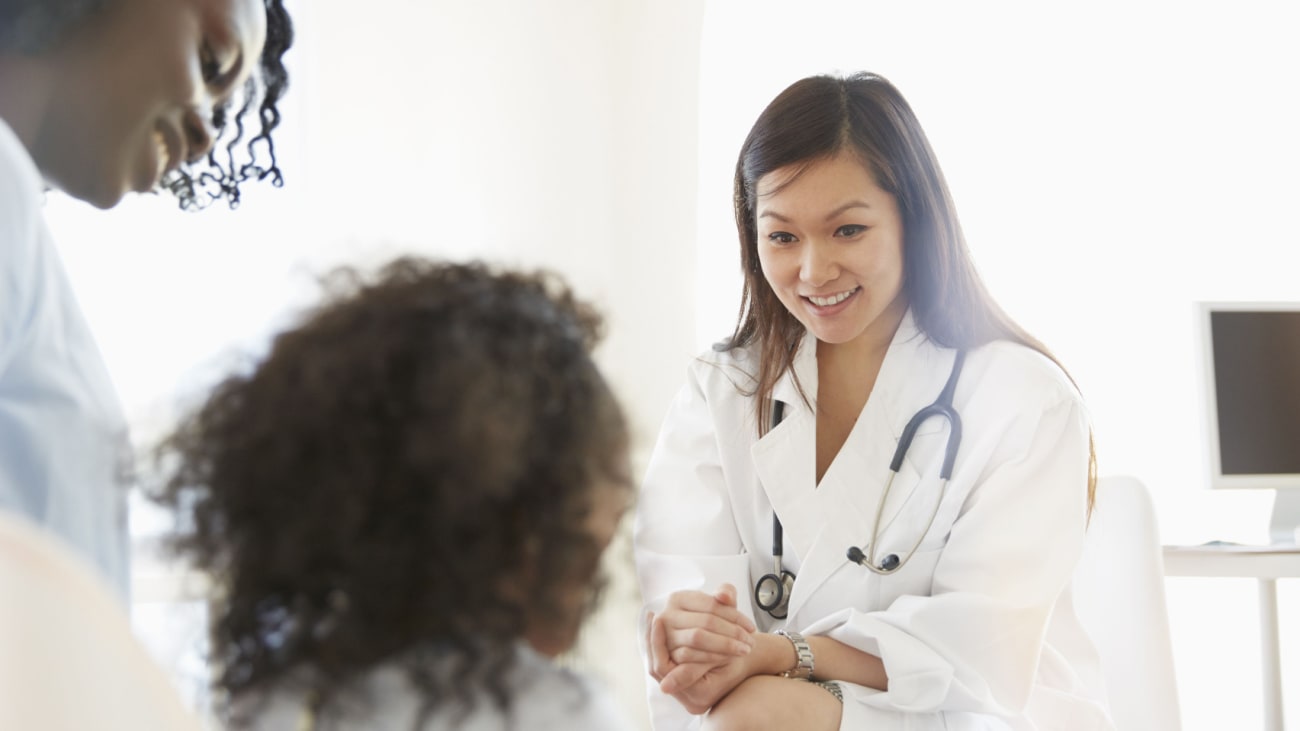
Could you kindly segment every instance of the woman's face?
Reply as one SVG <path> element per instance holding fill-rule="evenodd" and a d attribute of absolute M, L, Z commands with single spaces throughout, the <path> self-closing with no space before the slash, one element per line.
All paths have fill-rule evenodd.
<path fill-rule="evenodd" d="M 32 154 L 48 181 L 71 195 L 103 208 L 113 207 L 127 192 L 156 190 L 162 176 L 186 162 L 204 157 L 212 145 L 214 109 L 230 100 L 257 66 L 266 37 L 266 12 L 262 0 L 112 0 L 105 9 L 74 28 L 47 53 L 56 77 L 41 128 L 32 146 Z"/>
<path fill-rule="evenodd" d="M 887 346 L 907 305 L 903 290 L 904 232 L 895 197 L 879 187 L 867 167 L 853 153 L 842 151 L 829 158 L 780 168 L 760 178 L 757 184 L 756 226 L 758 256 L 765 278 L 787 310 L 824 344 L 837 345 L 868 339 L 871 345 Z"/>

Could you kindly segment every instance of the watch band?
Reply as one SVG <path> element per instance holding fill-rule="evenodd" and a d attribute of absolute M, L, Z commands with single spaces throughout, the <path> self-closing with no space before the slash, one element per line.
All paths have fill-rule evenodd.
<path fill-rule="evenodd" d="M 814 656 L 808 643 L 800 633 L 786 630 L 777 630 L 774 634 L 782 636 L 791 642 L 796 654 L 796 662 L 794 666 L 780 675 L 786 678 L 811 679 L 814 669 Z"/>

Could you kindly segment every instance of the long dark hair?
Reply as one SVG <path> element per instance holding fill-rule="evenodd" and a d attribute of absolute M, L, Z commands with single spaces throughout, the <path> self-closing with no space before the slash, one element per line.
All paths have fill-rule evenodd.
<path fill-rule="evenodd" d="M 250 180 L 268 180 L 276 187 L 283 186 L 283 177 L 278 165 L 272 133 L 282 121 L 278 103 L 288 89 L 288 74 L 282 59 L 295 38 L 293 24 L 282 0 L 263 0 L 267 16 L 266 40 L 259 61 L 258 73 L 252 75 L 238 97 L 240 106 L 232 113 L 223 108 L 216 111 L 211 122 L 215 131 L 212 150 L 204 163 L 184 165 L 163 180 L 163 186 L 175 195 L 182 209 L 196 210 L 223 199 L 234 209 L 241 200 L 240 185 Z M 107 8 L 114 0 L 0 0 L 0 52 L 10 51 L 38 56 L 72 28 Z M 254 127 L 246 130 L 246 116 L 255 110 Z"/>
<path fill-rule="evenodd" d="M 947 348 L 971 349 L 996 340 L 1007 340 L 1030 347 L 1064 368 L 1047 347 L 1012 320 L 990 296 L 973 265 L 948 188 L 935 155 L 913 111 L 895 87 L 883 77 L 867 72 L 844 77 L 816 76 L 799 80 L 780 93 L 761 113 L 742 146 L 735 169 L 734 206 L 744 279 L 740 316 L 727 349 L 755 345 L 760 354 L 755 390 L 757 423 L 765 430 L 774 384 L 791 368 L 805 328 L 782 304 L 760 270 L 756 224 L 757 183 L 764 175 L 783 167 L 810 163 L 849 149 L 861 159 L 880 187 L 896 199 L 904 230 L 904 291 L 919 329 L 931 340 Z M 1096 479 L 1095 447 L 1089 433 L 1088 501 L 1092 505 Z"/>

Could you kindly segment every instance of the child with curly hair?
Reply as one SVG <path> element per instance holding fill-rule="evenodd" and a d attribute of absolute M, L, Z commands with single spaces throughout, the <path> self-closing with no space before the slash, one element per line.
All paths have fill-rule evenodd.
<path fill-rule="evenodd" d="M 631 497 L 627 429 L 623 414 L 590 355 L 600 331 L 600 317 L 553 276 L 495 271 L 483 265 L 438 263 L 407 258 L 391 263 L 370 279 L 349 271 L 332 279 L 334 295 L 293 329 L 280 335 L 256 368 L 223 381 L 158 452 L 166 471 L 157 497 L 181 513 L 177 550 L 209 575 L 217 589 L 212 622 L 213 655 L 228 723 L 240 729 L 626 729 L 611 701 L 578 676 L 555 665 L 551 659 L 571 646 L 598 587 L 598 561 Z"/>

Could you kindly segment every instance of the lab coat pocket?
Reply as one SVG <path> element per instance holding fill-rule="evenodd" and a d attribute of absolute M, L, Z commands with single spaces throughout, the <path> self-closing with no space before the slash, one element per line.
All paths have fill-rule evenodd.
<path fill-rule="evenodd" d="M 880 546 L 876 553 L 880 558 L 895 553 L 900 559 L 915 547 L 918 553 L 942 547 L 946 542 L 952 520 L 949 513 L 952 503 L 949 499 L 952 485 L 946 487 L 938 477 L 938 468 L 923 476 L 905 462 L 894 480 L 880 531 Z"/>
<path fill-rule="evenodd" d="M 881 537 L 881 555 L 895 553 L 901 557 L 915 545 L 919 552 L 942 546 L 946 539 L 951 520 L 945 518 L 950 502 L 951 484 L 945 488 L 939 474 L 947 442 L 945 432 L 939 430 L 923 433 L 918 433 L 894 477 L 885 503 L 880 531 Z"/>
<path fill-rule="evenodd" d="M 926 550 L 918 549 L 896 572 L 878 577 L 878 594 L 876 606 L 886 609 L 901 596 L 931 596 L 934 571 L 944 547 L 940 546 Z"/>

